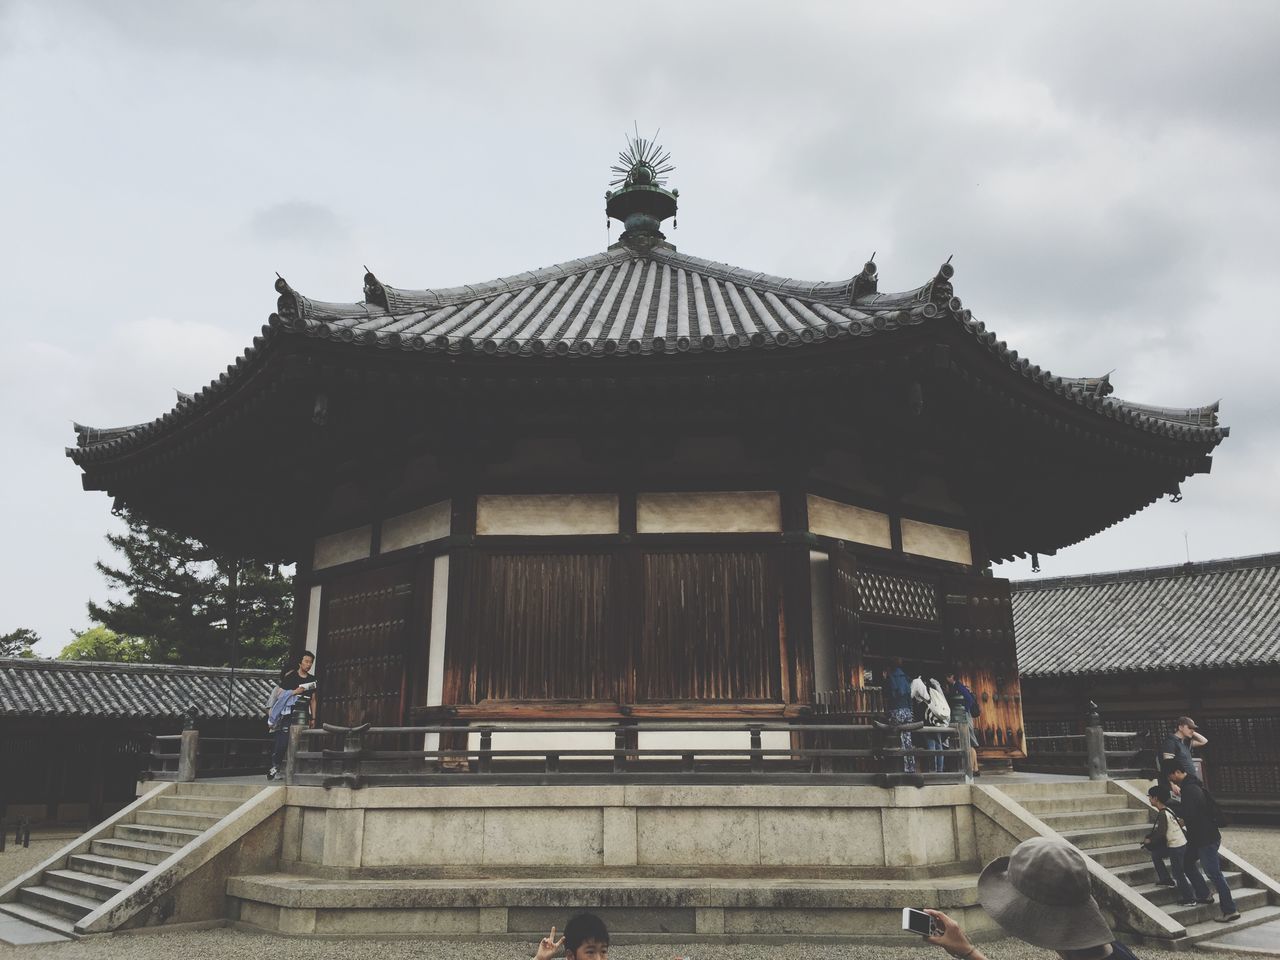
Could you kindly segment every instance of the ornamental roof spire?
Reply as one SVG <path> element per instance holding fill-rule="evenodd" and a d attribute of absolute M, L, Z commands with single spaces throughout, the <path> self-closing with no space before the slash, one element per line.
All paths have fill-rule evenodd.
<path fill-rule="evenodd" d="M 605 193 L 607 217 L 618 220 L 625 226 L 620 242 L 630 246 L 649 247 L 666 240 L 660 228 L 662 221 L 676 216 L 678 191 L 665 189 L 666 175 L 674 170 L 669 153 L 656 142 L 657 133 L 650 139 L 640 138 L 637 131 L 635 136 L 627 136 L 627 147 L 618 154 L 618 163 L 611 168 L 615 178 L 610 182 L 611 189 Z"/>

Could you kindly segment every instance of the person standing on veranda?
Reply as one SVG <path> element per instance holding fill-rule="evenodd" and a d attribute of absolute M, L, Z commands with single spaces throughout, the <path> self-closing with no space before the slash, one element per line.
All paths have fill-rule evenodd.
<path fill-rule="evenodd" d="M 267 776 L 268 780 L 278 779 L 288 747 L 289 727 L 303 722 L 309 727 L 314 727 L 317 707 L 316 691 L 319 680 L 313 670 L 315 654 L 308 650 L 303 653 L 297 667 L 283 672 L 271 696 L 269 714 L 274 739 L 271 763 Z"/>

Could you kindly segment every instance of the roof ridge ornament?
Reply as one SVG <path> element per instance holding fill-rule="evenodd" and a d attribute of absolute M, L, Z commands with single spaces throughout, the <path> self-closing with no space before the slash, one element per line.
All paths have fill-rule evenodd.
<path fill-rule="evenodd" d="M 374 273 L 365 264 L 365 272 L 363 290 L 366 303 L 380 306 L 385 309 L 389 309 L 388 299 L 385 287 L 376 277 Z"/>
<path fill-rule="evenodd" d="M 675 169 L 669 153 L 656 142 L 657 132 L 649 139 L 639 137 L 638 130 L 635 136 L 626 135 L 627 147 L 618 154 L 618 163 L 610 167 L 614 177 L 609 186 L 619 189 L 606 191 L 606 216 L 624 223 L 624 231 L 619 242 L 631 247 L 648 248 L 663 243 L 666 239 L 660 228 L 663 220 L 676 217 L 678 190 L 666 189 L 666 175 Z"/>
<path fill-rule="evenodd" d="M 867 260 L 862 271 L 854 278 L 852 288 L 852 300 L 856 302 L 863 297 L 876 294 L 878 290 L 878 268 L 875 262 L 876 252 L 873 251 L 872 255 Z"/>

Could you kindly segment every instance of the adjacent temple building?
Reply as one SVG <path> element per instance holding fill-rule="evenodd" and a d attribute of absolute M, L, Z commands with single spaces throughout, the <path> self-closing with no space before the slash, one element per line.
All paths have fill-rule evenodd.
<path fill-rule="evenodd" d="M 484 283 L 433 289 L 394 288 L 368 272 L 361 303 L 312 300 L 279 279 L 277 312 L 220 378 L 150 423 L 114 428 L 79 427 L 71 455 L 87 489 L 107 491 L 118 507 L 236 554 L 298 563 L 298 647 L 315 648 L 324 682 L 320 716 L 331 723 L 415 724 L 447 718 L 786 717 L 816 709 L 878 711 L 877 689 L 894 658 L 931 673 L 953 666 L 983 702 L 978 731 L 987 760 L 1021 755 L 1024 724 L 1008 581 L 990 576 L 993 561 L 1056 551 L 1109 527 L 1210 469 L 1212 451 L 1226 435 L 1214 407 L 1167 409 L 1117 399 L 1108 378 L 1057 377 L 1006 345 L 960 302 L 949 261 L 906 292 L 883 292 L 875 261 L 849 280 L 819 282 L 788 279 L 680 253 L 662 232 L 679 199 L 665 184 L 666 157 L 648 141 L 632 143 L 605 208 L 625 229 L 605 252 Z"/>

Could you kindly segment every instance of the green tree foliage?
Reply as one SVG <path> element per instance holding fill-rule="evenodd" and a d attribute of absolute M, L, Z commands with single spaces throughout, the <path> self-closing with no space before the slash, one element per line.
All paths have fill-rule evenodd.
<path fill-rule="evenodd" d="M 107 662 L 144 662 L 147 654 L 147 646 L 145 642 L 136 638 L 120 635 L 104 626 L 99 625 L 77 633 L 74 640 L 62 649 L 56 659 Z"/>
<path fill-rule="evenodd" d="M 0 636 L 0 657 L 37 658 L 32 648 L 40 639 L 39 635 L 33 630 L 29 628 L 19 628 L 11 632 Z"/>
<path fill-rule="evenodd" d="M 147 662 L 211 665 L 231 665 L 233 656 L 232 637 L 236 640 L 235 662 L 241 666 L 278 667 L 288 648 L 292 611 L 292 581 L 275 566 L 219 555 L 195 539 L 181 536 L 126 515 L 127 533 L 107 535 L 108 542 L 124 559 L 118 567 L 99 561 L 97 567 L 113 590 L 128 599 L 88 604 L 90 617 L 115 633 L 142 641 Z"/>

